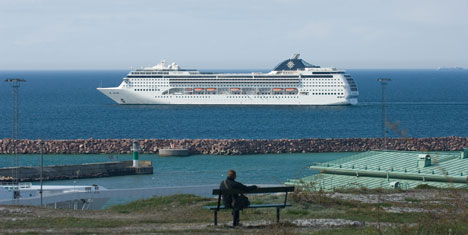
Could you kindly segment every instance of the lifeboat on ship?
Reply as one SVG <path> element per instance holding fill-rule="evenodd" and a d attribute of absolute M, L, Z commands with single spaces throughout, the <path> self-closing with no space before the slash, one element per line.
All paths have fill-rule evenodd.
<path fill-rule="evenodd" d="M 273 88 L 272 90 L 276 92 L 280 92 L 283 91 L 283 88 Z"/>
<path fill-rule="evenodd" d="M 216 91 L 216 88 L 208 88 L 205 90 L 210 91 Z"/>
<path fill-rule="evenodd" d="M 240 88 L 232 88 L 229 90 L 237 92 L 241 90 Z"/>
<path fill-rule="evenodd" d="M 295 88 L 286 88 L 286 91 L 293 92 L 298 90 Z"/>
<path fill-rule="evenodd" d="M 198 91 L 199 92 L 204 90 L 204 88 L 194 88 L 194 91 Z"/>

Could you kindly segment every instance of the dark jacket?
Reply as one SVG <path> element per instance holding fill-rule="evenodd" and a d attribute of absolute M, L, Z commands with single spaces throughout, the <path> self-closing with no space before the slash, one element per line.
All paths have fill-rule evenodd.
<path fill-rule="evenodd" d="M 220 189 L 241 189 L 242 190 L 247 191 L 258 188 L 256 187 L 258 186 L 247 186 L 241 183 L 234 180 L 229 179 L 225 179 L 227 180 L 221 182 L 220 187 Z M 224 206 L 227 208 L 232 208 L 232 204 L 233 200 L 239 196 L 239 194 L 234 194 L 224 195 L 223 193 L 222 197 Z M 226 188 L 224 183 L 225 181 L 228 187 L 229 188 Z"/>

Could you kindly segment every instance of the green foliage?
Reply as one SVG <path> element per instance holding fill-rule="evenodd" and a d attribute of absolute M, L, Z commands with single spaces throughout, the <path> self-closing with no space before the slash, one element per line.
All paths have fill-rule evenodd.
<path fill-rule="evenodd" d="M 208 202 L 203 205 L 205 206 L 217 206 L 218 203 L 215 201 L 211 202 Z"/>
<path fill-rule="evenodd" d="M 408 202 L 420 202 L 420 200 L 415 198 L 405 197 L 404 200 Z"/>
<path fill-rule="evenodd" d="M 9 221 L 5 221 L 0 224 L 0 229 L 13 228 L 69 228 L 96 228 L 117 227 L 121 226 L 125 224 L 130 224 L 126 221 L 105 219 L 91 219 L 87 218 L 67 217 L 54 217 L 50 218 L 36 218 L 25 221 L 26 220 Z"/>
<path fill-rule="evenodd" d="M 375 234 L 375 230 L 371 227 L 357 228 L 351 227 L 353 228 L 346 228 L 328 229 L 320 230 L 312 234 L 319 235 L 343 235 L 341 234 L 352 235 L 371 234 Z"/>
<path fill-rule="evenodd" d="M 437 189 L 437 187 L 426 184 L 419 184 L 419 185 L 414 188 L 416 189 Z"/>
<path fill-rule="evenodd" d="M 308 210 L 300 209 L 290 209 L 286 210 L 287 215 L 288 214 L 295 215 L 308 215 L 309 213 L 309 211 Z"/>
<path fill-rule="evenodd" d="M 377 207 L 377 206 L 384 207 L 390 207 L 393 205 L 390 203 L 375 203 L 377 204 L 373 204 Z"/>
<path fill-rule="evenodd" d="M 249 203 L 253 205 L 254 204 L 264 204 L 264 201 L 259 199 L 254 199 L 252 200 L 248 200 L 251 202 Z"/>

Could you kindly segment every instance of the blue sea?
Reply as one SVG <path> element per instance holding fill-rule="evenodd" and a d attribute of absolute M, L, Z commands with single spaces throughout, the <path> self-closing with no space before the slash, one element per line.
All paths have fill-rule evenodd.
<path fill-rule="evenodd" d="M 406 129 L 408 137 L 468 136 L 468 70 L 454 71 L 420 70 L 347 70 L 357 82 L 360 94 L 357 106 L 218 106 L 182 105 L 178 106 L 164 105 L 136 105 L 126 106 L 118 105 L 95 89 L 102 83 L 102 87 L 117 86 L 128 71 L 117 70 L 107 71 L 91 70 L 93 71 L 0 71 L 0 79 L 19 77 L 28 81 L 20 86 L 20 101 L 19 138 L 35 139 L 138 138 L 236 138 L 259 139 L 298 138 L 381 137 L 381 88 L 376 79 L 382 77 L 393 79 L 386 88 L 388 120 L 393 123 L 399 123 L 399 127 Z M 0 85 L 0 138 L 8 138 L 12 136 L 12 94 L 10 85 L 3 81 Z M 398 136 L 390 131 L 389 136 Z"/>

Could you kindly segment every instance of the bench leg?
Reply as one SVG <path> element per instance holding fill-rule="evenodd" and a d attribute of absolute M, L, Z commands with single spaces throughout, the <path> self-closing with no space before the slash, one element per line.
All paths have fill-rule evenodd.
<path fill-rule="evenodd" d="M 214 214 L 214 224 L 216 227 L 217 223 L 217 212 L 215 209 Z"/>
<path fill-rule="evenodd" d="M 278 206 L 276 209 L 277 214 L 276 212 L 277 222 L 278 224 L 280 220 L 280 209 Z"/>

